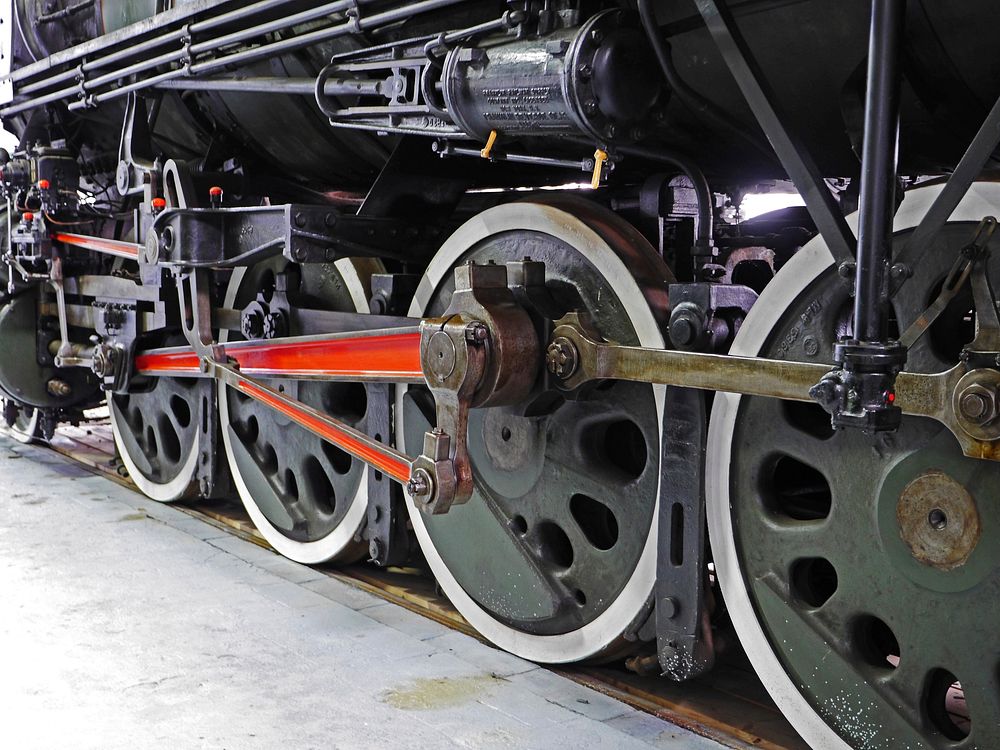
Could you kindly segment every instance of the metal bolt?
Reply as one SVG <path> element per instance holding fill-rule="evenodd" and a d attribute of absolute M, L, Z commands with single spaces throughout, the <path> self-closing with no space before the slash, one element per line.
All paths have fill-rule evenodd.
<path fill-rule="evenodd" d="M 686 317 L 677 317 L 675 320 L 671 321 L 669 329 L 669 336 L 674 345 L 679 347 L 688 346 L 694 343 L 697 337 L 698 331 L 693 321 Z"/>
<path fill-rule="evenodd" d="M 891 276 L 898 281 L 909 278 L 912 274 L 912 269 L 908 266 L 901 263 L 891 265 L 890 272 Z"/>
<path fill-rule="evenodd" d="M 977 383 L 973 383 L 964 389 L 959 400 L 959 410 L 962 417 L 975 424 L 982 426 L 994 420 L 1000 413 L 1000 403 L 998 403 L 998 394 L 996 390 Z"/>
<path fill-rule="evenodd" d="M 587 64 L 583 64 L 578 67 L 578 73 L 582 80 L 586 81 L 590 79 L 593 73 L 593 69 L 591 65 Z"/>
<path fill-rule="evenodd" d="M 429 499 L 430 495 L 430 486 L 431 488 L 430 477 L 424 469 L 419 469 L 413 473 L 406 486 L 407 492 L 416 500 L 424 500 Z"/>
<path fill-rule="evenodd" d="M 605 39 L 604 32 L 600 29 L 594 29 L 591 33 L 591 39 L 596 45 L 600 45 Z"/>
<path fill-rule="evenodd" d="M 976 393 L 969 393 L 962 396 L 960 406 L 963 416 L 969 419 L 979 421 L 987 412 L 989 407 L 987 401 L 983 395 Z"/>
<path fill-rule="evenodd" d="M 598 106 L 596 100 L 590 99 L 585 102 L 583 106 L 584 112 L 588 115 L 593 115 L 597 112 Z"/>
<path fill-rule="evenodd" d="M 299 212 L 295 214 L 294 220 L 295 224 L 300 228 L 304 227 L 306 223 L 306 218 L 305 213 Z"/>
<path fill-rule="evenodd" d="M 674 597 L 666 597 L 661 602 L 661 610 L 664 616 L 670 619 L 676 618 L 680 611 L 680 604 Z"/>
<path fill-rule="evenodd" d="M 473 322 L 468 325 L 465 330 L 465 336 L 467 341 L 476 344 L 481 344 L 487 340 L 489 336 L 489 330 L 486 325 L 480 322 Z"/>
<path fill-rule="evenodd" d="M 46 385 L 47 390 L 50 395 L 63 398 L 68 396 L 71 394 L 72 390 L 71 386 L 64 381 L 57 379 L 50 379 Z"/>
<path fill-rule="evenodd" d="M 257 311 L 247 312 L 242 318 L 241 323 L 241 332 L 246 339 L 257 339 L 262 337 L 264 330 L 264 320 L 262 314 Z"/>
<path fill-rule="evenodd" d="M 560 378 L 565 379 L 575 373 L 578 363 L 578 352 L 574 344 L 568 338 L 560 336 L 550 343 L 546 352 L 546 365 L 550 373 Z"/>
<path fill-rule="evenodd" d="M 382 559 L 384 553 L 382 542 L 376 538 L 370 539 L 369 550 L 369 554 L 371 561 L 378 562 Z"/>

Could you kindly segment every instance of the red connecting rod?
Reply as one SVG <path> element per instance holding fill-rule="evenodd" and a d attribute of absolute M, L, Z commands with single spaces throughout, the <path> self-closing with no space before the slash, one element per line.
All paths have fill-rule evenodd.
<path fill-rule="evenodd" d="M 266 342 L 239 342 L 223 345 L 226 356 L 235 360 L 240 372 L 247 376 L 395 382 L 424 382 L 420 361 L 420 332 L 411 328 L 397 330 L 271 340 Z M 137 374 L 151 376 L 196 376 L 202 373 L 200 358 L 191 348 L 182 347 L 149 351 L 136 355 L 135 362 Z"/>
<path fill-rule="evenodd" d="M 58 242 L 127 259 L 137 259 L 143 246 L 137 244 L 98 237 L 68 233 L 55 233 L 51 237 Z"/>

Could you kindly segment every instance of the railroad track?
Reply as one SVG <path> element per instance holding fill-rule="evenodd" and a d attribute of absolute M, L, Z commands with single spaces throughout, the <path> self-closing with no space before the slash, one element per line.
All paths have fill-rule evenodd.
<path fill-rule="evenodd" d="M 763 750 L 804 750 L 808 749 L 779 711 L 752 670 L 736 661 L 719 667 L 703 677 L 680 685 L 656 676 L 641 676 L 619 667 L 581 665 L 548 667 L 551 671 L 734 749 L 759 748 Z M 432 579 L 418 568 L 379 568 L 363 564 L 335 568 L 321 565 L 314 569 L 474 637 L 480 636 L 438 591 Z M 122 485 L 135 489 L 116 453 L 109 423 L 99 418 L 79 426 L 61 425 L 48 447 Z M 228 532 L 266 548 L 271 549 L 238 502 L 222 500 L 174 503 L 174 507 Z"/>

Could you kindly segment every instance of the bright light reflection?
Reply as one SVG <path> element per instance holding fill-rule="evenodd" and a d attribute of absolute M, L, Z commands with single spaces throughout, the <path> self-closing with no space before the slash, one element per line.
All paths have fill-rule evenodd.
<path fill-rule="evenodd" d="M 802 196 L 796 193 L 760 193 L 745 195 L 740 207 L 740 216 L 742 220 L 746 221 L 768 212 L 790 207 L 805 205 Z"/>

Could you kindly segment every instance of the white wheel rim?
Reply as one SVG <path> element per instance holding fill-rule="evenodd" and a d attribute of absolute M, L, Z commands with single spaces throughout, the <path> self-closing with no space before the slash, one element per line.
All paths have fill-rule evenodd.
<path fill-rule="evenodd" d="M 742 575 L 737 553 L 730 509 L 730 465 L 732 457 L 732 441 L 741 395 L 718 392 L 715 397 L 709 428 L 707 447 L 706 486 L 707 517 L 712 550 L 718 579 L 739 638 L 754 668 L 773 699 L 796 730 L 816 750 L 849 750 L 849 746 L 829 727 L 801 693 L 786 672 L 759 622 Z M 833 265 L 834 260 L 822 238 L 818 235 L 795 255 L 766 289 L 745 320 L 731 348 L 731 355 L 757 356 L 787 307 L 821 274 Z M 978 221 L 984 216 L 994 214 L 1000 204 L 1000 184 L 978 183 L 970 190 L 951 217 L 951 221 Z M 895 218 L 894 232 L 914 229 L 944 187 L 933 186 L 908 192 Z M 847 219 L 856 232 L 857 218 L 856 213 Z"/>
<path fill-rule="evenodd" d="M 199 440 L 194 440 L 179 472 L 173 479 L 165 483 L 158 483 L 145 476 L 131 457 L 121 434 L 129 429 L 124 417 L 114 402 L 114 398 L 107 398 L 112 430 L 119 457 L 126 468 L 133 483 L 149 498 L 159 502 L 171 502 L 186 496 L 193 484 L 199 453 Z"/>
<path fill-rule="evenodd" d="M 252 493 L 238 471 L 230 431 L 226 426 L 230 421 L 229 403 L 224 386 L 218 393 L 222 439 L 234 484 L 246 510 L 257 529 L 272 547 L 282 555 L 303 564 L 315 564 L 334 560 L 354 543 L 367 513 L 369 468 L 364 468 L 357 490 L 351 498 L 348 510 L 340 524 L 330 533 L 318 540 L 303 542 L 289 538 L 266 518 L 254 501 Z M 379 261 L 347 258 L 338 260 L 335 264 L 358 312 L 369 312 L 368 296 L 362 276 L 385 271 Z M 231 307 L 245 270 L 240 268 L 233 276 L 225 300 L 225 306 Z M 220 340 L 225 341 L 227 337 L 223 331 Z"/>
<path fill-rule="evenodd" d="M 8 428 L 11 435 L 17 441 L 25 444 L 29 444 L 35 441 L 38 436 L 38 430 L 40 418 L 40 410 L 33 408 L 32 413 L 24 429 L 19 429 L 16 423 L 12 426 Z M 22 414 L 24 408 L 22 405 Z"/>
<path fill-rule="evenodd" d="M 406 501 L 413 528 L 429 566 L 445 594 L 472 626 L 497 646 L 530 660 L 548 663 L 567 663 L 597 656 L 614 645 L 652 595 L 655 578 L 659 495 L 654 506 L 651 528 L 633 574 L 615 601 L 595 619 L 579 629 L 561 635 L 537 635 L 521 632 L 495 618 L 466 593 L 436 550 L 426 527 L 422 513 L 407 494 Z M 600 236 L 572 214 L 554 207 L 535 204 L 520 203 L 502 205 L 479 214 L 461 227 L 449 238 L 435 256 L 419 285 L 409 312 L 409 316 L 420 316 L 444 277 L 452 272 L 457 259 L 476 243 L 499 232 L 517 230 L 535 231 L 556 237 L 575 249 L 602 272 L 626 309 L 642 346 L 663 347 L 664 341 L 660 329 L 629 269 Z M 396 434 L 401 450 L 413 455 L 405 446 L 402 413 L 402 399 L 407 387 L 399 386 L 396 399 Z M 653 386 L 658 421 L 662 424 L 665 388 Z"/>

